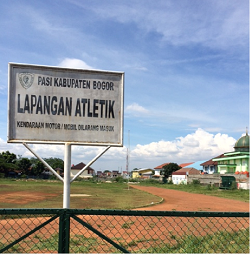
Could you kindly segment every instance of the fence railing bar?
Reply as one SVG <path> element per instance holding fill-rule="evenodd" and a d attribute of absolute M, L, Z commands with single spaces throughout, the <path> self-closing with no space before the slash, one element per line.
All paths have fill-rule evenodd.
<path fill-rule="evenodd" d="M 45 208 L 43 209 L 0 209 L 0 215 L 17 214 L 58 214 L 63 211 L 67 211 L 67 213 L 79 215 L 113 215 L 122 216 L 120 215 L 127 216 L 165 216 L 186 217 L 250 217 L 250 212 L 210 212 L 204 211 L 206 212 L 199 211 L 195 212 L 191 211 L 157 211 L 135 210 L 113 210 L 91 209 L 53 209 Z"/>
<path fill-rule="evenodd" d="M 70 216 L 85 227 L 92 231 L 93 232 L 97 235 L 111 244 L 115 247 L 120 250 L 124 253 L 130 253 L 130 252 L 110 239 L 100 232 L 87 223 L 82 220 L 76 216 L 74 215 Z"/>
<path fill-rule="evenodd" d="M 16 208 L 12 209 L 0 209 L 0 215 L 5 215 L 28 214 L 40 214 L 42 215 L 47 214 L 49 215 L 53 214 L 58 214 L 64 209 L 52 209 L 48 208 L 38 209 L 22 208 L 18 209 L 19 208 Z"/>
<path fill-rule="evenodd" d="M 169 216 L 174 217 L 249 217 L 250 213 L 248 212 L 203 212 L 197 211 L 199 212 L 181 211 L 158 211 L 128 210 L 110 210 L 80 209 L 71 209 L 68 211 L 72 214 L 85 215 L 102 215 L 133 216 L 161 216 L 165 217 Z"/>
<path fill-rule="evenodd" d="M 60 216 L 57 215 L 55 216 L 54 216 L 48 220 L 36 227 L 26 234 L 22 236 L 21 237 L 10 244 L 6 246 L 2 249 L 0 250 L 0 254 L 1 253 L 7 250 L 24 239 L 28 237 L 32 234 L 34 233 L 48 224 Z"/>

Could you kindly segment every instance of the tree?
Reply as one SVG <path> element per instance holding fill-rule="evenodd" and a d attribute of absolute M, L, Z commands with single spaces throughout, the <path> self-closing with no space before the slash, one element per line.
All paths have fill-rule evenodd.
<path fill-rule="evenodd" d="M 34 175 L 40 175 L 46 168 L 46 166 L 38 159 L 33 157 L 30 159 L 32 166 L 31 174 L 32 173 Z M 64 167 L 64 161 L 62 159 L 58 158 L 54 158 L 50 157 L 51 158 L 43 158 L 44 161 L 48 163 L 49 166 L 55 170 L 57 168 L 63 169 Z"/>
<path fill-rule="evenodd" d="M 54 158 L 50 157 L 51 158 L 45 158 L 44 160 L 54 169 L 58 168 L 63 169 L 64 169 L 64 161 L 62 159 L 58 158 Z"/>
<path fill-rule="evenodd" d="M 13 153 L 11 153 L 8 151 L 4 152 L 3 151 L 0 155 L 0 159 L 1 158 L 7 163 L 11 163 L 15 164 L 16 160 L 16 155 Z"/>
<path fill-rule="evenodd" d="M 175 163 L 170 163 L 164 166 L 163 167 L 161 171 L 161 175 L 164 175 L 165 178 L 167 178 L 172 175 L 172 173 L 182 168 L 177 164 Z"/>
<path fill-rule="evenodd" d="M 30 174 L 36 176 L 42 174 L 42 173 L 45 169 L 45 165 L 37 158 L 33 157 L 30 159 L 31 165 L 31 170 Z"/>
<path fill-rule="evenodd" d="M 17 170 L 18 168 L 18 166 L 16 164 L 16 155 L 7 151 L 5 152 L 0 153 L 0 172 L 5 174 L 5 176 L 8 176 L 8 172 L 10 171 Z"/>
<path fill-rule="evenodd" d="M 42 174 L 42 173 L 45 169 L 45 167 L 43 163 L 39 160 L 37 159 L 36 163 L 34 164 L 33 164 L 31 172 L 33 176 L 34 175 L 36 176 L 41 174 Z"/>
<path fill-rule="evenodd" d="M 29 159 L 27 158 L 23 158 L 19 157 L 21 158 L 17 161 L 17 163 L 19 170 L 21 170 L 24 174 L 28 175 L 29 174 L 29 170 L 31 166 L 31 163 Z"/>
<path fill-rule="evenodd" d="M 19 169 L 18 168 L 18 166 L 16 164 L 12 163 L 7 163 L 3 160 L 5 159 L 0 158 L 0 173 L 4 173 L 5 176 L 8 176 L 8 172 L 15 170 Z"/>
<path fill-rule="evenodd" d="M 4 173 L 6 177 L 7 176 L 8 176 L 9 171 L 17 170 L 21 170 L 23 174 L 30 175 L 40 175 L 45 169 L 45 167 L 43 163 L 38 159 L 34 157 L 30 158 L 31 159 L 25 158 L 21 158 L 23 157 L 19 154 L 17 159 L 17 156 L 13 153 L 9 153 L 11 152 L 8 151 L 0 153 L 0 173 Z M 50 157 L 52 158 L 43 159 L 54 169 L 58 168 L 63 169 L 64 167 L 64 162 L 62 159 L 58 158 L 54 158 Z"/>

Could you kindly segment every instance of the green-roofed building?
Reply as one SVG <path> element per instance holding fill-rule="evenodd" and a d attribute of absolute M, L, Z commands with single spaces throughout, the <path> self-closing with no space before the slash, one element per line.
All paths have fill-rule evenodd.
<path fill-rule="evenodd" d="M 236 143 L 235 142 L 234 150 L 236 151 L 224 153 L 224 156 L 218 158 L 214 158 L 212 161 L 216 161 L 218 164 L 218 173 L 223 174 L 239 172 L 239 173 L 246 172 L 244 173 L 249 172 L 249 138 L 248 131 L 246 131 L 246 135 L 245 135 L 238 139 Z"/>

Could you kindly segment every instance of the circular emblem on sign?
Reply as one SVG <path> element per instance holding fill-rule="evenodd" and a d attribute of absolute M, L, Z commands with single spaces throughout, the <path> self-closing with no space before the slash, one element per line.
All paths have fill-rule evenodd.
<path fill-rule="evenodd" d="M 27 89 L 32 86 L 34 79 L 34 74 L 28 73 L 19 73 L 18 75 L 20 84 L 21 84 L 23 88 Z"/>

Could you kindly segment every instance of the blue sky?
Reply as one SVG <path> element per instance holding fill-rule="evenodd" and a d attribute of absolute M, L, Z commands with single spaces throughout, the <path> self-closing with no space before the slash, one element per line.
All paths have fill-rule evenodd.
<path fill-rule="evenodd" d="M 235 142 L 242 135 L 249 124 L 249 4 L 247 0 L 136 0 L 105 1 L 97 0 L 29 0 L 18 0 L 0 2 L 0 98 L 1 102 L 0 119 L 0 151 L 8 150 L 24 157 L 31 156 L 24 146 L 15 144 L 7 144 L 8 62 L 90 69 L 117 71 L 125 71 L 124 128 L 124 148 L 112 148 L 92 166 L 97 170 L 126 170 L 126 154 L 128 146 L 130 150 L 129 169 L 148 167 L 153 168 L 165 162 L 175 162 L 180 163 L 207 160 L 225 152 L 232 151 Z M 93 147 L 73 146 L 72 151 L 72 164 L 81 162 L 88 163 L 103 147 Z M 63 146 L 41 145 L 33 145 L 33 149 L 42 157 L 63 157 Z"/>

